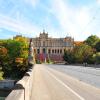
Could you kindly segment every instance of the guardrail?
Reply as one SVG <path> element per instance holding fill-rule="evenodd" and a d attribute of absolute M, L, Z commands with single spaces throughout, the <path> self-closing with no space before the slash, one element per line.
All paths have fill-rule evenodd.
<path fill-rule="evenodd" d="M 33 71 L 33 67 L 29 69 L 21 80 L 18 81 L 15 86 L 11 93 L 7 96 L 5 100 L 30 100 L 31 96 L 32 87 L 33 81 L 33 75 L 34 77 L 33 73 L 34 69 Z"/>

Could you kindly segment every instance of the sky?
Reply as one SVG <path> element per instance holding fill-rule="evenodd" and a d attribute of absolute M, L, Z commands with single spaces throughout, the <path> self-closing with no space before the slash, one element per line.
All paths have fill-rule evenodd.
<path fill-rule="evenodd" d="M 88 36 L 93 35 L 98 35 L 96 36 L 100 37 L 100 0 L 0 0 L 0 39 L 6 39 L 11 38 L 16 35 L 22 35 L 28 37 L 38 37 L 41 31 L 42 32 L 43 32 L 43 28 L 49 35 L 49 37 L 54 37 L 60 38 L 64 37 L 69 36 L 73 37 L 76 41 L 81 41 L 85 40 Z"/>

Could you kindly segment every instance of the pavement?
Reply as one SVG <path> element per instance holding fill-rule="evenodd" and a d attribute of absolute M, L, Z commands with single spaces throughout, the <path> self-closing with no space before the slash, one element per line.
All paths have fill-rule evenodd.
<path fill-rule="evenodd" d="M 85 83 L 87 82 L 81 81 L 77 78 L 71 75 L 70 75 L 60 69 L 64 69 L 67 70 L 67 68 L 63 68 L 66 66 L 62 65 L 50 65 L 42 64 L 44 65 L 40 64 L 42 65 L 35 65 L 34 68 L 34 76 L 33 80 L 34 80 L 32 91 L 31 100 L 100 100 L 100 88 L 98 88 L 90 84 Z M 98 74 L 99 76 L 99 71 Z"/>

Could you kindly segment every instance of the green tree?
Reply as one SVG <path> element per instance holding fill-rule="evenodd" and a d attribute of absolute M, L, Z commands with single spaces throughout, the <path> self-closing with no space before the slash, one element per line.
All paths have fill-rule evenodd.
<path fill-rule="evenodd" d="M 15 60 L 15 58 L 20 56 L 22 51 L 22 46 L 21 48 L 22 44 L 23 43 L 13 40 L 8 40 L 6 45 L 6 49 L 7 48 L 10 59 Z"/>
<path fill-rule="evenodd" d="M 70 63 L 74 63 L 74 60 L 73 51 L 68 50 L 64 52 L 64 54 L 63 58 L 66 62 L 67 63 L 72 64 Z"/>
<path fill-rule="evenodd" d="M 28 43 L 25 39 L 25 37 L 23 40 L 23 37 L 21 38 L 18 40 L 19 39 L 9 40 L 1 40 L 0 43 L 1 48 L 0 51 L 0 66 L 1 66 L 4 73 L 4 77 L 21 78 L 24 74 L 27 69 L 28 65 L 27 61 L 28 55 Z"/>
<path fill-rule="evenodd" d="M 4 72 L 0 71 L 0 80 L 3 80 L 3 73 Z"/>
<path fill-rule="evenodd" d="M 91 48 L 92 47 L 85 44 L 81 44 L 81 45 L 74 48 L 74 52 L 73 53 L 75 60 L 76 63 L 81 63 L 86 62 L 90 63 L 91 62 L 91 58 L 93 54 L 93 49 Z"/>
<path fill-rule="evenodd" d="M 96 64 L 100 64 L 100 52 L 97 53 L 93 55 L 95 65 Z"/>
<path fill-rule="evenodd" d="M 14 40 L 18 42 L 21 42 L 21 48 L 22 48 L 20 56 L 24 58 L 27 58 L 28 56 L 28 50 L 29 48 L 28 39 L 24 37 L 16 37 Z"/>
<path fill-rule="evenodd" d="M 92 35 L 88 37 L 85 41 L 85 43 L 94 48 L 97 42 L 100 41 L 100 38 L 95 35 Z"/>
<path fill-rule="evenodd" d="M 100 40 L 96 43 L 95 48 L 98 53 L 99 51 L 100 53 Z"/>

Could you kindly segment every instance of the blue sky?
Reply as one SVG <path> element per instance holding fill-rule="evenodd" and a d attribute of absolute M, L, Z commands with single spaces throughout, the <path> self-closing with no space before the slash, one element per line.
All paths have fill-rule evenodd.
<path fill-rule="evenodd" d="M 100 37 L 100 0 L 0 0 L 0 38 L 3 39 L 11 38 L 17 34 L 22 34 L 23 36 L 30 37 L 37 37 L 41 31 L 42 32 L 44 28 L 46 32 L 48 32 L 50 37 L 61 37 L 70 36 L 74 37 L 75 40 L 84 40 L 89 36 L 92 34 L 92 35 L 96 35 Z"/>

